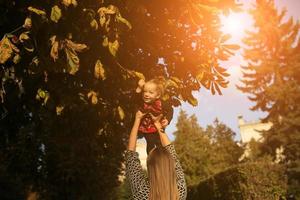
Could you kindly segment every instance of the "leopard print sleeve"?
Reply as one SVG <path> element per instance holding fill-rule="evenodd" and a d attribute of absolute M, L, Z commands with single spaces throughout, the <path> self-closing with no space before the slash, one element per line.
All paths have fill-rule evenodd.
<path fill-rule="evenodd" d="M 129 181 L 133 198 L 135 200 L 148 200 L 149 196 L 150 186 L 145 174 L 143 172 L 138 155 L 138 153 L 134 151 L 127 150 L 125 153 L 126 171 L 126 176 Z"/>
<path fill-rule="evenodd" d="M 177 185 L 179 193 L 179 196 L 180 200 L 185 200 L 187 197 L 187 191 L 186 182 L 184 177 L 184 173 L 181 165 L 178 158 L 173 144 L 168 144 L 170 145 L 165 146 L 165 149 L 171 154 L 175 161 L 175 168 L 177 176 Z"/>

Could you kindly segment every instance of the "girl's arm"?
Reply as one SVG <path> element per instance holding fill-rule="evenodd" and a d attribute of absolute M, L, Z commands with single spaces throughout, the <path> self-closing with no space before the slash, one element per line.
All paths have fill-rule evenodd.
<path fill-rule="evenodd" d="M 127 150 L 136 151 L 136 145 L 138 130 L 140 123 L 142 118 L 145 114 L 140 111 L 137 111 L 135 116 L 135 120 L 132 128 L 130 133 L 128 145 Z"/>

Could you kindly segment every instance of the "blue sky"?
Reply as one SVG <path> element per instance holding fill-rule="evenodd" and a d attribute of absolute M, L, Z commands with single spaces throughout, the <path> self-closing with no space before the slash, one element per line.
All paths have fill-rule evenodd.
<path fill-rule="evenodd" d="M 200 92 L 194 92 L 194 96 L 198 99 L 198 106 L 194 107 L 184 102 L 181 107 L 175 108 L 173 120 L 171 122 L 166 131 L 171 138 L 174 139 L 173 132 L 176 131 L 176 125 L 179 112 L 181 108 L 190 115 L 195 114 L 201 127 L 205 127 L 209 124 L 211 124 L 216 117 L 222 122 L 229 126 L 233 131 L 237 133 L 236 140 L 240 140 L 240 138 L 237 117 L 241 114 L 246 121 L 255 121 L 267 115 L 260 111 L 250 111 L 250 107 L 255 104 L 247 99 L 247 94 L 241 93 L 234 85 L 239 84 L 239 80 L 242 76 L 240 69 L 240 67 L 244 62 L 240 51 L 228 61 L 220 64 L 229 70 L 228 71 L 231 75 L 228 79 L 230 82 L 227 88 L 222 90 L 223 94 L 222 96 L 216 95 L 212 95 L 209 91 L 204 88 L 202 88 Z M 295 21 L 300 19 L 300 0 L 275 0 L 276 5 L 280 10 L 284 7 L 287 8 L 287 16 L 293 16 Z M 239 15 L 241 20 L 244 20 L 240 24 L 247 27 L 251 26 L 251 18 L 248 14 L 244 13 Z M 244 4 L 244 9 L 248 9 L 255 1 L 243 0 L 238 1 Z M 232 41 L 240 43 L 241 36 L 237 35 Z"/>

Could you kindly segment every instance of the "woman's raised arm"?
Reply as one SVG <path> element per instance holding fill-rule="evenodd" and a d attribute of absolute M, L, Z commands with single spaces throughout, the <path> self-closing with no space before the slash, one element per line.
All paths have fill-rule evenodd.
<path fill-rule="evenodd" d="M 138 130 L 140 123 L 142 118 L 145 114 L 140 111 L 137 111 L 135 116 L 135 120 L 132 128 L 130 133 L 128 145 L 127 150 L 136 151 L 136 145 Z"/>

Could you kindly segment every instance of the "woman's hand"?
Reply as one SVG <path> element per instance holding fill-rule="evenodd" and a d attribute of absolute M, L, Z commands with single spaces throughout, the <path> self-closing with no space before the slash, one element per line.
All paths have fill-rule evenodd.
<path fill-rule="evenodd" d="M 165 128 L 166 128 L 169 123 L 169 121 L 164 117 L 161 121 L 162 127 Z"/>
<path fill-rule="evenodd" d="M 141 120 L 145 114 L 146 113 L 142 113 L 140 110 L 136 112 L 135 116 L 135 120 L 132 128 L 130 134 L 128 144 L 128 150 L 135 151 L 136 151 L 136 143 L 138 131 L 139 123 L 140 125 Z"/>
<path fill-rule="evenodd" d="M 136 112 L 135 119 L 136 120 L 141 120 L 144 116 L 146 113 L 144 113 L 139 110 Z"/>
<path fill-rule="evenodd" d="M 163 127 L 162 123 L 161 122 L 162 116 L 164 115 L 161 114 L 157 116 L 152 115 L 154 114 L 149 113 L 153 121 L 155 126 L 157 129 L 157 130 L 161 130 Z"/>

